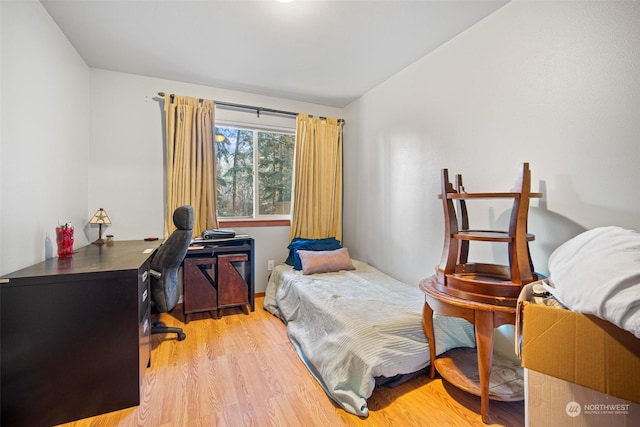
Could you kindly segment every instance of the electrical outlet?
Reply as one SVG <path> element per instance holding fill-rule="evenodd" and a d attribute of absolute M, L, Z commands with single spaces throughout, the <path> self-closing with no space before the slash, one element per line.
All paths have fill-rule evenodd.
<path fill-rule="evenodd" d="M 267 263 L 267 267 L 268 271 L 272 271 L 274 268 L 274 260 L 268 260 Z"/>

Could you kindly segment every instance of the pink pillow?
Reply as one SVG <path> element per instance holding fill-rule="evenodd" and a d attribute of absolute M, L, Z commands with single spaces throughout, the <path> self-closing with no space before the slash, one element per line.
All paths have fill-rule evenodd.
<path fill-rule="evenodd" d="M 342 270 L 355 270 L 347 249 L 348 248 L 341 248 L 341 249 L 326 251 L 317 251 L 297 250 L 301 261 L 303 274 L 308 275 L 319 273 L 334 272 Z"/>

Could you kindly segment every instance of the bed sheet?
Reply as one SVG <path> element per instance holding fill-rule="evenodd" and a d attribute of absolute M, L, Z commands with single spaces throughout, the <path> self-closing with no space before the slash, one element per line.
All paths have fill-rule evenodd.
<path fill-rule="evenodd" d="M 373 392 L 377 378 L 389 378 L 418 371 L 429 365 L 429 348 L 422 324 L 424 296 L 417 286 L 409 285 L 394 279 L 364 262 L 353 260 L 356 270 L 307 275 L 284 264 L 277 266 L 270 277 L 265 293 L 264 308 L 281 319 L 287 326 L 287 333 L 302 360 L 330 397 L 348 412 L 364 417 L 368 416 L 367 400 Z M 474 327 L 463 319 L 440 316 L 435 314 L 434 323 L 438 354 L 457 347 L 475 347 Z"/>

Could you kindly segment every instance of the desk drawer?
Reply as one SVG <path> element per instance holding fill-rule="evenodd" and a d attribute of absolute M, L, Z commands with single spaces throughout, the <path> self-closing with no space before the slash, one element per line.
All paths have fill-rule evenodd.
<path fill-rule="evenodd" d="M 241 306 L 249 303 L 249 286 L 246 279 L 249 255 L 241 253 L 231 254 L 220 255 L 217 257 L 218 263 L 217 280 L 218 278 L 218 303 L 219 307 Z"/>
<path fill-rule="evenodd" d="M 147 267 L 139 272 L 138 281 L 138 293 L 139 315 L 139 320 L 141 323 L 144 318 L 146 312 L 150 310 L 150 276 Z"/>
<path fill-rule="evenodd" d="M 144 374 L 150 362 L 151 340 L 150 338 L 151 334 L 151 308 L 148 307 L 139 325 L 139 381 L 141 386 Z"/>
<path fill-rule="evenodd" d="M 184 295 L 183 310 L 185 317 L 186 323 L 188 323 L 188 314 L 206 311 L 213 312 L 217 311 L 218 302 L 217 297 L 217 292 L 215 280 L 216 258 L 185 258 L 183 271 L 184 283 L 183 297 Z"/>

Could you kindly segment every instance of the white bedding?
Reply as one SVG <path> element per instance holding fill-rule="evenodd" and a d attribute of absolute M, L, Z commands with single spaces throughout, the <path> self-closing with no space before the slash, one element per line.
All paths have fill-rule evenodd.
<path fill-rule="evenodd" d="M 332 399 L 349 412 L 364 417 L 368 415 L 367 399 L 371 396 L 377 377 L 389 377 L 416 372 L 429 364 L 429 348 L 422 324 L 423 294 L 416 285 L 409 285 L 396 280 L 365 263 L 353 260 L 356 270 L 307 275 L 284 264 L 277 266 L 270 277 L 265 294 L 264 308 L 282 319 L 287 325 L 288 336 L 309 369 Z M 434 325 L 438 354 L 456 347 L 475 347 L 473 326 L 464 320 L 434 315 Z"/>
<path fill-rule="evenodd" d="M 546 287 L 560 302 L 573 311 L 595 315 L 610 322 L 640 338 L 640 233 L 614 226 L 596 228 L 582 233 L 566 242 L 555 250 L 549 258 L 549 283 Z"/>

